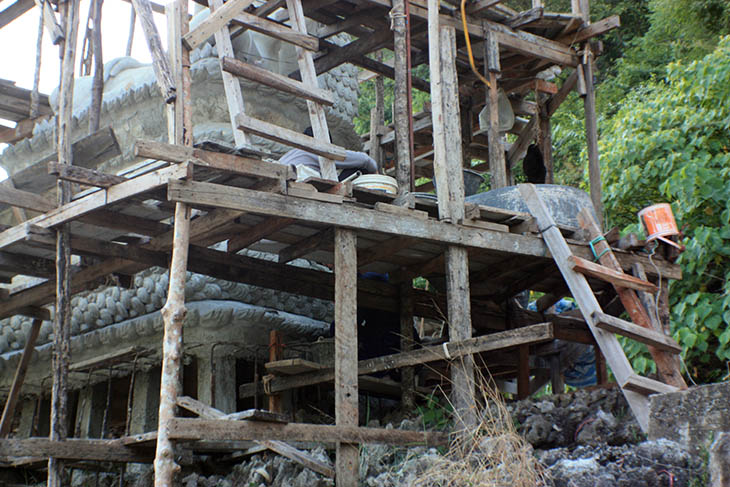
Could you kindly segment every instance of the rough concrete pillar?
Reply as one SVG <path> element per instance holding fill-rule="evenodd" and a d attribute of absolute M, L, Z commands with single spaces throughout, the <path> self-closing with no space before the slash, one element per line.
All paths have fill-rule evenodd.
<path fill-rule="evenodd" d="M 106 381 L 98 384 L 85 387 L 79 392 L 76 419 L 74 427 L 74 436 L 81 438 L 100 438 L 104 413 L 106 407 L 107 385 Z"/>
<path fill-rule="evenodd" d="M 139 434 L 156 430 L 159 404 L 160 382 L 160 368 L 156 368 L 146 372 L 138 371 L 135 378 L 130 425 L 130 434 Z"/>
<path fill-rule="evenodd" d="M 236 412 L 236 362 L 235 357 L 230 355 L 219 346 L 214 352 L 214 362 L 211 362 L 211 356 L 210 349 L 197 357 L 198 385 L 198 399 L 204 403 L 212 406 L 226 413 Z"/>

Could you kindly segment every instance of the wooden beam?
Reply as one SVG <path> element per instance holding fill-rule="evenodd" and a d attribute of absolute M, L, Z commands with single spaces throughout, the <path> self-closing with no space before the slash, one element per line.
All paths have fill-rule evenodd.
<path fill-rule="evenodd" d="M 258 214 L 344 227 L 356 230 L 367 230 L 449 244 L 461 245 L 498 251 L 547 258 L 546 248 L 542 239 L 530 235 L 512 234 L 494 230 L 478 229 L 443 223 L 432 219 L 424 220 L 418 217 L 405 215 L 397 219 L 376 210 L 347 205 L 290 198 L 266 192 L 201 182 L 170 180 L 168 187 L 168 197 L 174 201 L 181 200 L 194 205 L 217 206 Z M 653 270 L 645 256 L 616 252 L 624 269 L 629 269 L 632 263 L 638 261 L 643 262 L 650 274 Z M 678 266 L 654 258 L 664 277 L 675 279 L 681 277 Z M 588 258 L 592 255 L 590 249 L 582 245 L 569 245 L 573 255 Z M 3 236 L 0 232 L 0 244 Z"/>
<path fill-rule="evenodd" d="M 437 446 L 448 444 L 448 435 L 441 433 L 412 431 L 392 429 L 383 429 L 348 426 L 322 425 L 289 423 L 285 424 L 248 421 L 216 420 L 206 420 L 186 418 L 175 418 L 170 424 L 170 436 L 178 440 L 208 440 L 223 441 L 258 440 L 299 441 L 361 443 L 378 443 L 396 445 L 416 445 L 421 444 Z"/>
<path fill-rule="evenodd" d="M 682 347 L 678 345 L 676 341 L 661 332 L 639 326 L 633 323 L 602 313 L 596 313 L 594 317 L 599 328 L 615 333 L 668 352 L 678 354 L 682 352 Z"/>
<path fill-rule="evenodd" d="M 358 375 L 367 375 L 394 369 L 419 365 L 427 363 L 448 360 L 457 360 L 466 355 L 509 349 L 525 344 L 535 344 L 550 341 L 555 337 L 553 325 L 549 323 L 541 323 L 459 341 L 451 341 L 443 345 L 423 347 L 412 351 L 383 356 L 358 362 Z M 331 368 L 296 376 L 275 378 L 270 381 L 270 392 L 275 393 L 294 388 L 316 384 L 333 380 L 335 371 Z M 244 397 L 251 397 L 257 390 L 256 384 L 245 384 L 239 387 L 239 396 Z"/>
<path fill-rule="evenodd" d="M 323 230 L 301 240 L 280 250 L 278 256 L 278 263 L 283 264 L 287 263 L 293 260 L 304 256 L 323 247 L 328 249 L 332 247 L 332 243 L 334 236 L 334 228 L 330 227 Z"/>
<path fill-rule="evenodd" d="M 54 46 L 64 40 L 64 30 L 59 24 L 50 2 L 39 0 L 35 0 L 35 4 L 42 9 L 43 20 L 44 24 L 50 35 Z"/>
<path fill-rule="evenodd" d="M 625 273 L 618 271 L 612 269 L 576 256 L 571 256 L 569 259 L 569 264 L 574 271 L 608 282 L 618 287 L 623 287 L 655 294 L 658 290 L 657 286 L 647 281 L 642 280 Z"/>
<path fill-rule="evenodd" d="M 621 26 L 619 15 L 614 15 L 600 21 L 588 25 L 580 29 L 575 32 L 558 38 L 557 41 L 562 43 L 569 44 L 579 43 L 608 32 Z"/>
<path fill-rule="evenodd" d="M 240 112 L 236 118 L 236 123 L 239 129 L 243 130 L 267 139 L 273 140 L 288 146 L 298 148 L 325 157 L 341 161 L 346 159 L 346 151 L 340 147 L 328 142 L 324 142 L 316 138 L 312 137 L 260 120 L 250 117 Z"/>
<path fill-rule="evenodd" d="M 319 49 L 319 38 L 298 32 L 289 27 L 268 19 L 264 18 L 242 11 L 232 18 L 231 24 L 240 25 L 251 30 L 299 47 L 315 52 Z"/>
<path fill-rule="evenodd" d="M 557 94 L 553 95 L 547 103 L 547 118 L 552 117 L 552 116 L 574 88 L 578 79 L 578 72 L 576 68 L 563 83 Z"/>
<path fill-rule="evenodd" d="M 234 75 L 248 79 L 281 91 L 325 105 L 330 106 L 334 105 L 334 100 L 332 96 L 328 91 L 320 89 L 316 87 L 309 87 L 298 81 L 262 68 L 228 57 L 221 58 L 222 69 Z"/>
<path fill-rule="evenodd" d="M 204 20 L 193 29 L 183 36 L 183 42 L 188 50 L 192 50 L 200 46 L 216 33 L 227 27 L 229 23 L 233 18 L 242 13 L 244 9 L 254 2 L 252 0 L 231 0 L 224 3 L 222 7 L 216 9 Z"/>
<path fill-rule="evenodd" d="M 34 0 L 17 0 L 8 6 L 0 12 L 0 28 L 4 27 L 34 7 Z"/>
<path fill-rule="evenodd" d="M 34 352 L 34 347 L 42 324 L 42 320 L 37 318 L 33 320 L 30 331 L 27 336 L 23 352 L 15 372 L 11 388 L 6 401 L 0 421 L 0 438 L 6 438 L 10 432 L 15 413 L 15 410 L 22 386 L 24 382 L 26 372 Z"/>
<path fill-rule="evenodd" d="M 538 21 L 543 18 L 544 10 L 544 6 L 540 6 L 527 10 L 523 11 L 505 21 L 505 25 L 506 25 L 513 29 L 517 29 Z"/>
<path fill-rule="evenodd" d="M 293 223 L 294 219 L 277 217 L 266 219 L 252 228 L 245 234 L 240 234 L 229 239 L 228 248 L 228 253 L 235 253 L 249 246 L 270 235 L 279 231 Z"/>
<path fill-rule="evenodd" d="M 188 172 L 188 166 L 183 164 L 164 168 L 155 172 L 146 174 L 115 185 L 108 188 L 99 190 L 27 221 L 23 224 L 11 228 L 0 233 L 0 248 L 4 248 L 19 242 L 24 239 L 29 225 L 33 225 L 43 228 L 50 228 L 77 219 L 106 205 L 126 200 L 139 194 L 165 185 L 170 178 L 186 177 Z"/>
<path fill-rule="evenodd" d="M 142 448 L 134 448 L 126 446 L 119 439 L 79 439 L 73 438 L 60 441 L 43 438 L 30 438 L 26 439 L 0 439 L 0 458 L 7 460 L 19 457 L 39 457 L 46 458 L 50 457 L 69 460 L 90 460 L 94 461 L 150 463 L 152 456 L 150 450 Z"/>
<path fill-rule="evenodd" d="M 584 99 L 585 127 L 587 147 L 589 172 L 590 194 L 594 209 L 598 219 L 599 228 L 603 226 L 602 186 L 598 147 L 597 115 L 594 84 L 593 65 L 593 57 L 591 51 L 587 51 L 584 62 L 581 66 L 585 75 L 586 93 Z"/>
<path fill-rule="evenodd" d="M 162 47 L 161 41 L 154 21 L 152 11 L 148 0 L 131 0 L 146 39 L 149 50 L 153 60 L 152 64 L 156 79 L 161 91 L 165 103 L 171 103 L 175 100 L 176 94 L 176 89 L 169 61 Z"/>
<path fill-rule="evenodd" d="M 115 175 L 107 174 L 91 169 L 75 166 L 63 165 L 56 162 L 49 162 L 48 167 L 49 174 L 63 180 L 78 183 L 83 185 L 107 188 L 114 185 L 128 180 L 128 178 Z"/>

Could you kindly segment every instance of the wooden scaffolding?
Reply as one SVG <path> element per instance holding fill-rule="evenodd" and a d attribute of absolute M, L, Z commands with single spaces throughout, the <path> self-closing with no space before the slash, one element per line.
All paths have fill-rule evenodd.
<path fill-rule="evenodd" d="M 55 303 L 51 438 L 0 439 L 0 459 L 18 465 L 22 457 L 48 457 L 48 486 L 63 485 L 63 461 L 155 462 L 155 486 L 171 486 L 181 458 L 212 440 L 236 450 L 239 440 L 254 440 L 282 454 L 295 455 L 283 441 L 314 441 L 337 445 L 335 470 L 314 464 L 316 470 L 336 477 L 338 486 L 358 484 L 358 444 L 372 442 L 395 444 L 447 444 L 445 434 L 366 428 L 358 425 L 358 376 L 402 367 L 403 402 L 414 404 L 412 366 L 429 362 L 450 362 L 451 399 L 466 429 L 475 424 L 474 355 L 508 350 L 515 362 L 519 398 L 529 396 L 531 384 L 530 354 L 545 353 L 545 344 L 559 338 L 599 346 L 643 427 L 647 424 L 646 396 L 684 386 L 676 361 L 677 345 L 662 332 L 641 293 L 653 293 L 669 279 L 682 278 L 676 264 L 610 248 L 590 216 L 583 218 L 592 246 L 573 228 L 558 227 L 531 186 L 521 187 L 530 214 L 464 203 L 463 167 L 489 172 L 492 189 L 513 183 L 512 168 L 535 140 L 544 154 L 548 183 L 553 181 L 550 118 L 572 90 L 577 90 L 585 102 L 591 195 L 596 215 L 602 216 L 593 78 L 594 58 L 602 48 L 594 38 L 619 26 L 617 16 L 591 23 L 588 0 L 574 0 L 572 13 L 553 13 L 539 0 L 533 0 L 531 9 L 517 12 L 499 0 L 469 0 L 462 4 L 427 0 L 270 0 L 260 5 L 249 0 L 199 1 L 215 13 L 189 32 L 187 1 L 177 0 L 166 7 L 170 40 L 165 54 L 151 18 L 162 7 L 147 0 L 131 0 L 153 56 L 156 78 L 168 107 L 169 141 L 137 141 L 134 155 L 148 160 L 129 176 L 112 175 L 85 168 L 83 163 L 114 155 L 99 149 L 111 135 L 103 129 L 72 145 L 70 128 L 79 0 L 63 3 L 39 2 L 45 25 L 63 48 L 56 159 L 49 164 L 58 181 L 58 202 L 11 187 L 0 188 L 3 205 L 40 213 L 0 232 L 0 278 L 39 274 L 48 281 L 9 293 L 0 303 L 0 319 L 17 314 L 35 317 L 34 330 L 50 315 L 44 305 Z M 335 425 L 296 424 L 261 414 L 229 415 L 180 394 L 186 271 L 335 301 L 335 365 L 239 387 L 240 397 L 335 381 Z M 66 428 L 70 295 L 88 288 L 110 274 L 131 275 L 152 265 L 170 268 L 168 299 L 162 312 L 165 320 L 158 430 L 145 436 L 100 440 L 69 438 Z M 330 142 L 323 109 L 333 98 L 317 86 L 317 75 L 348 62 L 378 75 L 395 79 L 395 123 L 384 127 L 381 89 L 365 144 L 375 159 L 395 174 L 400 187 L 397 197 L 336 182 L 333 161 L 343 158 L 343 149 Z M 244 156 L 193 147 L 189 51 L 215 35 L 236 145 L 248 150 L 252 134 L 318 153 L 324 178 L 297 183 L 292 168 Z M 246 116 L 238 75 L 308 100 L 314 137 L 308 137 Z M 296 45 L 300 70 L 285 77 L 233 59 L 231 29 L 250 29 Z M 357 305 L 400 313 L 404 337 L 402 353 L 357 362 Z M 618 332 L 651 345 L 663 383 L 633 374 L 613 334 Z M 447 318 L 450 342 L 437 346 L 412 349 L 412 316 Z M 499 88 L 515 97 L 514 143 L 507 145 L 499 131 Z M 538 312 L 517 309 L 507 314 L 499 305 L 525 289 L 545 292 Z M 265 238 L 280 244 L 278 264 L 236 253 Z M 34 341 L 29 338 L 3 418 L 5 436 Z M 562 297 L 573 294 L 584 316 L 546 315 L 542 312 Z M 636 324 L 610 316 L 622 312 L 610 302 L 598 302 L 593 293 L 614 287 Z M 431 177 L 439 188 L 437 205 L 413 198 L 412 191 L 431 187 L 413 184 L 421 176 Z M 292 259 L 311 255 L 334 266 L 331 273 L 286 265 Z M 445 294 L 428 293 L 411 286 L 415 276 L 445 279 Z M 0 12 L 1 27 L 36 4 L 17 0 Z M 430 110 L 412 116 L 411 89 L 430 92 Z M 0 110 L 20 104 L 29 94 L 0 87 Z M 571 71 L 560 86 L 540 75 L 555 65 Z M 389 272 L 390 282 L 358 280 L 358 270 Z M 96 262 L 71 273 L 70 255 L 93 256 Z M 488 129 L 476 129 L 477 112 L 488 105 Z M 367 55 L 383 49 L 394 50 L 394 64 Z M 115 238 L 129 231 L 147 238 L 123 245 Z M 412 76 L 412 68 L 428 63 L 430 81 Z M 339 33 L 351 34 L 351 42 L 339 46 L 327 38 Z M 154 215 L 140 216 L 142 202 L 158 202 Z M 288 9 L 288 25 L 268 16 L 280 8 Z M 305 17 L 324 26 L 313 34 L 306 31 Z M 71 181 L 95 189 L 72 195 Z M 177 417 L 178 406 L 193 411 L 198 418 Z M 228 252 L 209 248 L 227 239 Z M 623 273 L 632 269 L 649 274 L 635 278 Z M 19 124 L 12 137 L 29 133 Z M 593 262 L 596 247 L 602 264 Z M 473 157 L 486 162 L 472 166 Z"/>

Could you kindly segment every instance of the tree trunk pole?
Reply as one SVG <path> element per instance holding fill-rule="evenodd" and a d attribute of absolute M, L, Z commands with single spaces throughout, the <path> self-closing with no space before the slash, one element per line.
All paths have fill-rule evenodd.
<path fill-rule="evenodd" d="M 93 58 L 92 99 L 89 114 L 89 133 L 92 134 L 99 130 L 101 112 L 104 80 L 103 82 L 103 66 L 102 43 L 101 25 L 103 0 L 92 0 L 93 24 L 91 47 Z"/>
<path fill-rule="evenodd" d="M 409 27 L 405 11 L 405 0 L 393 0 L 392 18 L 394 35 L 394 64 L 395 78 L 394 101 L 394 120 L 396 139 L 396 177 L 400 194 L 404 194 L 412 191 L 412 183 L 413 175 L 411 169 L 411 114 L 409 110 L 409 93 L 408 73 L 410 69 L 408 58 L 407 31 Z"/>
<path fill-rule="evenodd" d="M 67 420 L 68 398 L 67 383 L 70 358 L 70 275 L 71 259 L 70 236 L 67 224 L 56 230 L 56 291 L 55 318 L 53 324 L 53 381 L 51 403 L 50 440 L 64 440 L 67 436 Z M 79 0 L 68 0 L 63 8 L 64 30 L 67 39 L 61 46 L 61 74 L 57 120 L 57 154 L 59 164 L 73 164 L 71 140 L 73 107 L 74 69 L 79 19 Z M 48 463 L 47 487 L 60 487 L 67 484 L 63 462 L 51 457 Z M 57 184 L 57 200 L 60 206 L 71 201 L 71 192 L 70 183 L 60 180 Z"/>
<path fill-rule="evenodd" d="M 183 203 L 176 203 L 175 212 L 173 245 L 169 281 L 168 297 L 162 312 L 164 323 L 163 354 L 158 421 L 158 436 L 154 463 L 155 477 L 154 487 L 172 487 L 180 467 L 174 462 L 174 447 L 169 437 L 168 424 L 175 417 L 177 397 L 180 393 L 183 347 L 183 326 L 186 314 L 185 299 L 185 290 L 190 230 L 190 207 Z M 188 31 L 187 4 L 186 0 L 179 0 L 167 6 L 169 48 L 176 86 L 182 87 L 168 115 L 168 132 L 171 143 L 192 146 L 192 134 L 190 122 L 190 87 L 189 54 L 182 44 L 182 36 Z"/>

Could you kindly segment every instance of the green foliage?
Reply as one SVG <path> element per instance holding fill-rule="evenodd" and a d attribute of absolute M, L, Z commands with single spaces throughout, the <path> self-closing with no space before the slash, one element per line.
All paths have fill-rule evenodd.
<path fill-rule="evenodd" d="M 417 410 L 422 419 L 424 429 L 429 430 L 443 430 L 449 425 L 452 409 L 451 405 L 440 396 L 437 396 L 435 391 L 426 396 L 426 404 L 417 406 Z"/>
<path fill-rule="evenodd" d="M 625 100 L 623 108 L 605 124 L 600 145 L 603 170 L 606 208 L 612 220 L 609 224 L 635 225 L 637 211 L 650 204 L 666 201 L 671 203 L 677 220 L 684 229 L 686 250 L 680 258 L 684 279 L 672 282 L 670 289 L 673 335 L 683 347 L 686 361 L 691 373 L 702 381 L 717 379 L 725 361 L 730 360 L 730 42 L 729 37 L 722 40 L 715 51 L 698 61 L 672 64 L 668 67 L 665 82 L 655 82 L 635 91 Z M 638 371 L 647 371 L 652 362 L 647 361 L 644 347 L 635 346 L 626 348 Z"/>

